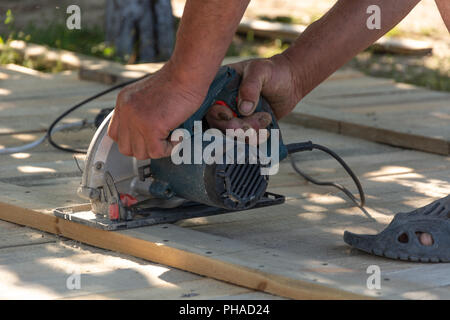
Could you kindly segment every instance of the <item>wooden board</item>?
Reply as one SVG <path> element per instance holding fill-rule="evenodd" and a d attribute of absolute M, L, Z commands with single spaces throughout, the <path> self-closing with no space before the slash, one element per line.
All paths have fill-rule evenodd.
<path fill-rule="evenodd" d="M 403 38 L 391 38 L 383 37 L 374 44 L 373 43 L 372 48 L 375 52 L 384 53 L 398 54 L 405 55 L 427 55 L 432 53 L 432 47 L 429 42 L 411 39 Z"/>
<path fill-rule="evenodd" d="M 324 82 L 299 103 L 291 114 L 285 118 L 290 122 L 343 134 L 362 138 L 381 143 L 445 155 L 450 155 L 450 127 L 447 122 L 450 117 L 450 94 L 445 92 L 438 92 L 416 87 L 411 85 L 394 83 L 389 80 L 376 79 L 368 77 L 356 77 L 336 81 L 331 79 Z"/>
<path fill-rule="evenodd" d="M 283 122 L 281 124 L 286 142 L 310 140 L 330 147 L 343 157 L 360 177 L 368 198 L 366 214 L 356 208 L 339 192 L 334 189 L 317 187 L 307 183 L 293 172 L 288 163 L 282 163 L 279 174 L 271 178 L 270 190 L 287 196 L 286 204 L 276 207 L 182 221 L 176 224 L 151 227 L 115 233 L 102 232 L 51 217 L 44 210 L 78 202 L 75 191 L 81 175 L 70 155 L 56 151 L 45 145 L 19 155 L 0 157 L 1 168 L 6 168 L 0 172 L 0 218 L 43 229 L 99 247 L 122 252 L 154 262 L 189 271 L 212 278 L 239 284 L 240 289 L 235 286 L 225 287 L 211 293 L 211 297 L 254 294 L 241 286 L 293 298 L 431 298 L 449 298 L 448 284 L 449 264 L 433 265 L 395 261 L 372 256 L 353 250 L 342 241 L 343 230 L 374 233 L 383 229 L 396 212 L 411 210 L 450 193 L 450 158 L 442 156 L 401 149 Z M 351 188 L 351 181 L 336 163 L 321 153 L 315 152 L 296 155 L 299 166 L 318 179 L 334 180 Z M 157 297 L 158 288 L 143 288 L 130 283 L 122 296 L 114 283 L 102 291 L 94 286 L 82 293 L 83 297 L 94 298 L 105 297 L 118 298 L 135 297 L 144 292 L 146 297 Z M 4 238 L 12 240 L 7 245 L 18 245 L 3 249 L 13 251 L 32 246 L 55 246 L 52 236 L 40 238 L 38 233 L 26 228 L 20 228 L 27 231 L 23 236 L 6 230 Z M 369 265 L 378 265 L 382 272 L 382 286 L 380 290 L 369 290 L 366 285 Z M 36 133 L 21 132 L 0 134 L 0 145 L 9 146 L 33 137 Z M 93 131 L 63 133 L 59 138 L 67 144 L 88 142 Z M 30 273 L 25 269 L 18 273 L 19 283 L 36 283 L 43 273 Z M 12 89 L 8 95 L 9 103 L 15 104 L 14 93 L 21 95 L 35 87 L 30 79 L 29 88 Z M 179 297 L 189 292 L 186 277 L 182 289 L 167 297 Z M 344 81 L 359 73 L 346 72 L 332 77 Z M 204 281 L 204 290 L 213 290 L 220 282 Z M 19 266 L 12 263 L 0 271 L 8 275 Z M 53 285 L 45 281 L 39 285 L 45 291 Z M 67 103 L 77 102 L 79 96 L 67 97 Z M 36 249 L 36 262 L 45 251 Z M 0 115 L 0 126 L 7 126 L 10 119 L 4 121 Z M 68 265 L 82 264 L 75 257 Z M 17 102 L 19 110 L 23 99 L 19 96 Z M 58 279 L 64 279 L 68 271 L 61 274 Z M 63 297 L 77 297 L 64 292 Z M 52 264 L 53 256 L 51 254 L 47 264 Z M 107 255 L 115 254 L 110 251 L 101 251 Z M 61 250 L 52 247 L 51 252 Z"/>
<path fill-rule="evenodd" d="M 286 262 L 273 257 L 265 259 L 265 265 L 256 265 L 255 259 L 244 259 L 245 254 L 258 252 L 262 249 L 254 246 L 247 246 L 239 242 L 219 237 L 215 237 L 169 225 L 161 225 L 153 227 L 147 227 L 118 232 L 107 232 L 57 218 L 52 215 L 24 208 L 10 205 L 0 201 L 0 219 L 27 226 L 54 234 L 64 236 L 87 244 L 159 263 L 249 288 L 276 294 L 283 297 L 298 299 L 351 299 L 363 297 L 335 288 L 331 288 L 301 279 L 296 279 L 280 274 L 280 267 Z M 12 191 L 10 187 L 4 188 L 0 185 L 0 189 Z M 38 197 L 46 197 L 41 192 Z M 257 269 L 265 267 L 268 271 Z"/>
<path fill-rule="evenodd" d="M 233 296 L 237 299 L 278 299 L 273 296 L 256 292 L 240 287 L 195 275 L 190 273 L 125 255 L 104 250 L 85 245 L 78 242 L 25 228 L 11 223 L 0 222 L 0 231 L 2 245 L 0 249 L 0 273 L 2 280 L 0 284 L 0 299 L 218 299 Z M 76 275 L 80 276 L 79 288 L 67 286 L 67 282 Z"/>

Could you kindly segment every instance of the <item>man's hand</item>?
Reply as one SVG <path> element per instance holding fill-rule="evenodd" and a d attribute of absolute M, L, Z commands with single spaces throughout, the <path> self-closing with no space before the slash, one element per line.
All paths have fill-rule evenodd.
<path fill-rule="evenodd" d="M 193 114 L 201 104 L 206 93 L 202 92 L 202 88 L 197 88 L 195 82 L 185 83 L 175 78 L 176 72 L 171 70 L 171 66 L 169 62 L 162 69 L 152 76 L 124 88 L 118 95 L 115 110 L 108 129 L 108 135 L 116 141 L 122 154 L 136 157 L 137 159 L 160 158 L 169 156 L 174 145 L 168 138 L 171 131 L 176 128 Z"/>
<path fill-rule="evenodd" d="M 271 122 L 271 116 L 265 112 L 254 112 L 259 100 L 260 95 L 263 95 L 271 107 L 277 119 L 279 119 L 289 114 L 302 97 L 301 85 L 294 73 L 295 68 L 293 68 L 289 60 L 281 54 L 268 59 L 259 59 L 249 60 L 230 65 L 234 69 L 242 76 L 242 80 L 239 92 L 238 108 L 240 113 L 246 117 L 240 118 L 234 118 L 231 110 L 220 105 L 214 105 L 207 114 L 206 118 L 210 126 L 223 130 L 228 129 L 235 129 L 239 128 L 246 129 L 252 128 L 256 130 L 266 128 Z"/>
<path fill-rule="evenodd" d="M 117 142 L 120 152 L 125 155 L 134 157 L 138 159 L 159 158 L 170 156 L 174 144 L 169 137 L 170 132 L 176 128 L 193 114 L 201 104 L 206 94 L 195 82 L 187 83 L 173 77 L 175 74 L 170 63 L 151 77 L 126 87 L 119 93 L 115 110 L 108 129 L 108 135 Z M 265 97 L 271 106 L 275 115 L 279 119 L 289 113 L 301 98 L 300 85 L 294 77 L 293 70 L 288 60 L 280 54 L 269 59 L 258 59 L 245 61 L 231 65 L 242 77 L 242 81 L 239 95 L 239 112 L 246 116 L 242 118 L 234 118 L 231 110 L 220 105 L 213 106 L 206 117 L 210 126 L 221 130 L 241 128 L 245 130 L 252 128 L 256 130 L 266 128 L 271 122 L 271 116 L 265 112 L 253 113 L 261 94 Z"/>

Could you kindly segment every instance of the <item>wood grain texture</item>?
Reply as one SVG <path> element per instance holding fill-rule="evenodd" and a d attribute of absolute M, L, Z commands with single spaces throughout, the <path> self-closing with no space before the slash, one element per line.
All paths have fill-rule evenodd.
<path fill-rule="evenodd" d="M 314 104 L 301 102 L 297 106 L 292 113 L 282 120 L 293 124 L 297 124 L 312 128 L 316 128 L 342 134 L 356 137 L 390 145 L 434 153 L 444 155 L 450 155 L 450 128 L 442 124 L 446 122 L 445 115 L 449 106 L 442 107 L 443 119 L 426 119 L 429 115 L 434 116 L 431 109 L 428 114 L 419 113 L 408 116 L 404 116 L 400 113 L 396 118 L 389 112 L 385 117 L 378 111 L 375 117 L 337 110 L 332 108 Z M 406 115 L 410 112 L 407 110 L 403 110 Z M 426 125 L 421 127 L 420 124 Z"/>
<path fill-rule="evenodd" d="M 268 273 L 252 268 L 243 263 L 232 263 L 223 259 L 219 256 L 210 255 L 209 251 L 201 253 L 198 249 L 192 246 L 192 242 L 187 245 L 175 242 L 175 245 L 154 235 L 156 230 L 166 227 L 164 233 L 166 238 L 178 237 L 177 232 L 186 233 L 192 239 L 196 239 L 195 231 L 187 232 L 176 227 L 165 225 L 118 232 L 109 232 L 92 228 L 55 217 L 52 215 L 0 202 L 0 219 L 72 239 L 97 247 L 131 255 L 136 257 L 163 264 L 245 287 L 295 299 L 348 299 L 363 298 L 363 296 L 319 285 L 305 281 Z M 211 245 L 206 250 L 213 250 Z M 231 250 L 238 250 L 234 245 Z M 176 248 L 181 245 L 182 249 Z M 183 235 L 182 239 L 187 239 Z"/>
<path fill-rule="evenodd" d="M 56 290 L 47 296 L 53 298 L 123 298 L 141 295 L 180 298 L 189 292 L 189 288 L 201 288 L 205 298 L 244 297 L 254 295 L 254 289 L 297 298 L 327 297 L 331 298 L 352 297 L 411 298 L 449 298 L 447 265 L 439 266 L 403 262 L 371 256 L 350 248 L 341 240 L 344 230 L 362 233 L 374 233 L 382 230 L 396 212 L 413 210 L 450 193 L 450 157 L 402 149 L 357 138 L 280 122 L 285 143 L 309 140 L 330 147 L 343 157 L 359 176 L 367 195 L 366 213 L 360 210 L 347 201 L 344 195 L 332 188 L 323 188 L 309 184 L 295 174 L 287 162 L 281 163 L 280 173 L 270 178 L 270 191 L 286 195 L 288 201 L 281 206 L 182 221 L 172 225 L 150 227 L 111 235 L 85 229 L 49 215 L 47 210 L 80 202 L 76 194 L 80 173 L 70 154 L 58 152 L 46 144 L 24 153 L 0 157 L 0 214 L 6 219 L 65 236 L 55 236 L 1 222 L 0 235 L 6 246 L 0 250 L 0 274 L 32 285 L 40 285 L 40 294 L 60 283 L 51 280 L 50 271 L 44 268 L 32 273 L 23 266 L 28 255 L 33 263 L 47 262 L 47 266 L 77 265 L 98 270 L 98 277 L 92 276 L 93 285 L 77 295 Z M 0 136 L 0 146 L 13 146 L 37 138 L 35 122 L 46 121 L 33 106 L 33 95 L 41 108 L 50 107 L 46 117 L 58 111 L 59 100 L 71 104 L 79 100 L 85 88 L 102 85 L 77 80 L 74 73 L 46 77 L 26 70 L 0 69 L 0 82 L 7 82 L 9 91 L 0 105 L 11 110 L 12 118 L 5 109 L 0 108 L 0 128 L 11 128 Z M 121 268 L 117 263 L 109 270 L 102 269 L 86 254 L 83 258 L 69 254 L 63 262 L 50 252 L 68 252 L 58 244 L 67 236 L 93 244 L 85 247 L 96 251 L 95 246 L 106 247 L 208 276 L 242 284 L 245 288 L 208 279 L 183 277 L 165 285 L 154 278 L 139 286 L 139 277 L 124 283 L 130 271 L 119 271 L 118 282 L 102 287 L 99 279 L 110 280 L 109 274 Z M 316 92 L 315 101 L 325 101 L 343 94 L 346 98 L 358 93 L 355 89 L 360 78 L 359 90 L 369 96 L 390 88 L 389 82 L 370 79 L 350 70 L 344 70 L 333 75 L 326 83 L 326 92 Z M 336 181 L 354 190 L 350 179 L 334 160 L 319 152 L 295 154 L 300 167 L 317 179 Z M 347 114 L 319 105 L 317 110 L 327 110 L 328 119 L 317 115 L 325 130 L 340 132 L 342 122 L 352 122 L 365 113 Z M 64 144 L 86 146 L 94 133 L 92 129 L 59 133 L 56 138 Z M 367 267 L 375 264 L 382 269 L 382 290 L 367 290 Z M 402 115 L 395 102 L 381 105 L 364 104 L 368 108 L 383 107 L 393 120 Z M 114 95 L 87 107 L 82 116 L 89 117 L 115 99 Z M 436 112 L 446 105 L 436 99 L 426 103 Z M 26 123 L 18 133 L 10 123 L 13 118 Z M 25 87 L 14 86 L 9 80 L 19 83 L 23 78 Z M 38 92 L 40 82 L 48 98 Z M 111 251 L 101 251 L 108 256 L 119 253 Z M 118 291 L 121 282 L 126 287 L 122 292 Z M 415 103 L 416 111 L 426 110 Z M 67 274 L 59 272 L 59 282 Z M 415 88 L 403 88 L 416 94 Z M 58 89 L 68 94 L 58 96 Z M 53 91 L 58 97 L 53 104 Z M 400 106 L 407 111 L 407 102 Z"/>

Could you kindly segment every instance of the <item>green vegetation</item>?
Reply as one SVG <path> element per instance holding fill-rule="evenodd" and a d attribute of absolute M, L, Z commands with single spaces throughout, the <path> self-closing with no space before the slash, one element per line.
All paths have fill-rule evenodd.
<path fill-rule="evenodd" d="M 257 56 L 262 57 L 270 57 L 274 55 L 282 52 L 289 47 L 289 43 L 285 42 L 280 39 L 265 39 L 259 38 L 254 36 L 253 32 L 247 32 L 246 36 L 235 36 L 226 54 L 229 57 L 233 56 L 246 57 L 253 57 Z"/>
<path fill-rule="evenodd" d="M 385 36 L 388 37 L 398 37 L 402 36 L 402 31 L 396 26 L 393 28 L 388 32 L 387 32 Z"/>
<path fill-rule="evenodd" d="M 313 22 L 321 18 L 324 15 L 321 13 L 311 13 L 302 17 L 296 16 L 275 16 L 273 17 L 265 15 L 259 15 L 257 18 L 264 21 L 272 22 L 276 22 L 290 24 L 308 25 Z"/>
<path fill-rule="evenodd" d="M 375 54 L 368 52 L 364 52 L 355 57 L 350 63 L 351 66 L 371 76 L 389 78 L 393 79 L 397 82 L 407 83 L 435 90 L 450 92 L 450 58 L 444 59 L 440 59 L 436 57 L 411 57 Z"/>
<path fill-rule="evenodd" d="M 37 28 L 31 25 L 26 28 L 23 33 L 28 37 L 27 41 L 52 47 L 71 51 L 75 51 L 84 54 L 112 60 L 116 59 L 114 48 L 106 45 L 104 41 L 104 33 L 98 26 L 90 29 L 84 28 L 80 30 L 70 30 L 63 24 L 53 23 L 44 28 Z"/>
<path fill-rule="evenodd" d="M 437 35 L 435 34 L 438 34 L 438 32 L 435 28 L 431 27 L 425 28 L 425 27 L 420 30 L 420 34 L 423 36 L 429 37 L 433 37 Z"/>
<path fill-rule="evenodd" d="M 41 58 L 39 59 L 32 59 L 26 58 L 21 55 L 13 49 L 6 46 L 6 48 L 0 51 L 0 65 L 5 64 L 15 64 L 24 66 L 31 69 L 37 70 L 43 72 L 55 73 L 60 72 L 64 70 L 64 65 L 60 62 L 52 63 Z"/>
<path fill-rule="evenodd" d="M 24 66 L 33 69 L 44 72 L 50 72 L 54 73 L 63 71 L 64 70 L 63 66 L 61 62 L 50 63 L 42 58 L 35 59 L 31 59 L 27 58 L 20 54 L 15 50 L 8 45 L 14 40 L 22 40 L 27 42 L 32 40 L 32 36 L 22 31 L 15 31 L 14 26 L 14 17 L 10 9 L 9 11 L 8 9 L 4 23 L 9 31 L 8 35 L 4 36 L 5 37 L 0 36 L 0 45 L 2 45 L 2 49 L 0 52 L 0 64 L 16 64 Z"/>
<path fill-rule="evenodd" d="M 271 17 L 264 15 L 260 15 L 262 16 L 258 16 L 258 19 L 265 21 L 272 22 L 277 22 L 289 24 L 304 24 L 304 21 L 296 17 L 288 16 L 279 16 Z"/>
<path fill-rule="evenodd" d="M 57 22 L 51 23 L 44 27 L 36 27 L 31 24 L 26 27 L 22 30 L 17 30 L 14 25 L 14 14 L 8 9 L 4 22 L 8 30 L 8 34 L 4 35 L 0 35 L 0 44 L 5 45 L 0 53 L 0 64 L 14 63 L 45 72 L 58 72 L 63 70 L 63 66 L 59 63 L 53 64 L 38 59 L 36 60 L 26 59 L 12 49 L 7 46 L 12 40 L 19 40 L 47 46 L 58 49 L 63 49 L 114 61 L 123 62 L 120 58 L 115 55 L 115 51 L 113 47 L 107 45 L 104 41 L 104 34 L 100 27 L 86 28 L 79 30 L 70 30 L 62 23 Z"/>

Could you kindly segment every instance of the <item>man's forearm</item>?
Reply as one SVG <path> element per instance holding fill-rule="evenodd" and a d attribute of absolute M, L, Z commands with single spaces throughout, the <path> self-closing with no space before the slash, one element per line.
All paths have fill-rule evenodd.
<path fill-rule="evenodd" d="M 450 1 L 448 0 L 436 0 L 436 3 L 442 17 L 446 26 L 450 33 Z"/>
<path fill-rule="evenodd" d="M 295 70 L 302 97 L 304 96 L 355 55 L 369 46 L 397 24 L 409 13 L 420 0 L 403 0 L 399 1 L 387 0 L 340 0 L 325 16 L 308 27 L 305 31 L 283 55 L 291 62 Z M 365 24 L 369 15 L 366 11 L 370 5 L 378 5 L 381 9 L 381 29 L 369 30 Z"/>
<path fill-rule="evenodd" d="M 214 77 L 222 61 L 236 31 L 240 21 L 250 1 L 251 0 L 187 0 L 177 35 L 177 39 L 175 49 L 170 61 L 176 70 L 174 70 L 179 78 L 183 83 L 190 83 L 195 82 L 198 88 L 207 88 Z"/>

